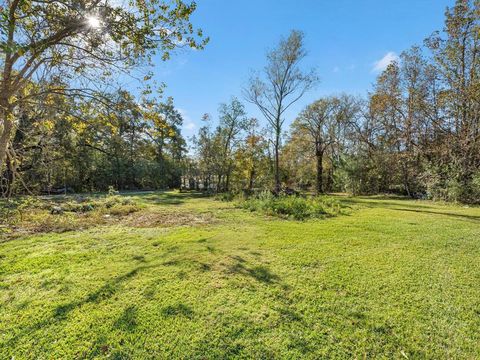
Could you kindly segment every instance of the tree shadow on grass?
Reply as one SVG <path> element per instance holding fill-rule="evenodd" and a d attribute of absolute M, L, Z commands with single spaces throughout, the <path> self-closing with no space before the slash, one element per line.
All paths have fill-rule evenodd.
<path fill-rule="evenodd" d="M 232 259 L 237 261 L 239 263 L 245 263 L 246 261 L 245 259 L 237 255 L 233 255 L 229 257 L 232 258 Z"/>
<path fill-rule="evenodd" d="M 449 217 L 453 217 L 476 222 L 480 222 L 480 216 L 464 214 L 452 213 L 450 212 L 432 211 L 421 209 L 396 208 L 392 208 L 392 210 L 420 213 L 430 214 Z"/>
<path fill-rule="evenodd" d="M 136 275 L 141 271 L 146 269 L 156 267 L 152 265 L 145 266 L 140 266 L 122 275 L 116 277 L 106 282 L 105 284 L 95 291 L 87 295 L 85 298 L 57 306 L 50 317 L 24 328 L 11 339 L 6 342 L 9 344 L 14 344 L 21 338 L 25 336 L 31 336 L 33 333 L 51 325 L 56 324 L 67 319 L 69 314 L 76 309 L 90 303 L 99 303 L 112 297 L 118 291 L 122 284 Z"/>
<path fill-rule="evenodd" d="M 174 317 L 181 316 L 185 317 L 189 319 L 193 318 L 194 314 L 193 310 L 188 306 L 184 304 L 180 303 L 179 304 L 171 305 L 164 307 L 161 311 L 162 315 L 165 317 Z"/>
<path fill-rule="evenodd" d="M 127 307 L 123 312 L 121 316 L 116 320 L 114 324 L 114 328 L 129 332 L 133 332 L 137 326 L 137 307 L 134 305 Z"/>
<path fill-rule="evenodd" d="M 147 262 L 145 256 L 143 255 L 134 255 L 133 258 L 135 260 L 142 263 L 146 263 Z"/>
<path fill-rule="evenodd" d="M 214 254 L 217 252 L 216 248 L 210 245 L 207 245 L 205 248 L 209 253 Z"/>
<path fill-rule="evenodd" d="M 434 209 L 434 207 L 429 204 L 423 203 L 410 203 L 412 199 L 403 198 L 397 199 L 388 198 L 384 199 L 380 198 L 357 197 L 353 198 L 345 198 L 339 199 L 340 203 L 351 206 L 352 205 L 358 205 L 363 206 L 369 208 L 389 208 L 396 207 L 400 206 L 413 209 Z M 393 201 L 387 201 L 389 200 L 395 200 Z"/>
<path fill-rule="evenodd" d="M 303 317 L 289 307 L 287 306 L 283 306 L 285 307 L 280 307 L 275 309 L 281 316 L 284 321 L 290 323 L 297 322 L 304 323 L 304 321 Z"/>
<path fill-rule="evenodd" d="M 237 262 L 229 267 L 228 268 L 228 273 L 239 274 L 249 276 L 258 281 L 265 284 L 271 284 L 279 282 L 279 277 L 271 272 L 267 267 L 263 266 L 258 266 L 248 267 L 241 262 Z"/>
<path fill-rule="evenodd" d="M 101 287 L 83 299 L 78 301 L 74 301 L 57 307 L 54 312 L 54 317 L 62 319 L 66 317 L 71 311 L 84 305 L 90 303 L 98 303 L 107 299 L 113 296 L 118 290 L 120 285 L 127 280 L 135 276 L 139 271 L 154 267 L 152 264 L 148 266 L 141 266 L 134 269 L 123 275 L 116 277 L 112 280 L 108 281 Z"/>

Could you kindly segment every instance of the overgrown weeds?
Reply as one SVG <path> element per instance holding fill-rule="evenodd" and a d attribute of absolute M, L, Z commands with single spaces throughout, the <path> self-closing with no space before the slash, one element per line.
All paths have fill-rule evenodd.
<path fill-rule="evenodd" d="M 220 193 L 215 195 L 215 200 L 219 201 L 230 202 L 234 200 L 235 198 L 235 194 L 232 192 L 223 192 L 225 193 Z"/>
<path fill-rule="evenodd" d="M 31 233 L 63 232 L 87 228 L 93 226 L 105 224 L 113 220 L 126 216 L 139 210 L 139 206 L 130 198 L 110 193 L 103 197 L 89 197 L 81 196 L 61 198 L 57 197 L 22 197 L 0 202 L 0 236 L 12 236 Z"/>
<path fill-rule="evenodd" d="M 331 197 L 325 196 L 306 197 L 298 196 L 289 196 L 283 195 L 279 196 L 275 196 L 269 192 L 263 192 L 258 195 L 244 200 L 240 200 L 239 207 L 252 211 L 259 212 L 272 216 L 276 216 L 289 219 L 299 220 L 303 220 L 315 218 L 321 218 L 337 216 L 341 213 L 342 207 L 339 201 Z"/>

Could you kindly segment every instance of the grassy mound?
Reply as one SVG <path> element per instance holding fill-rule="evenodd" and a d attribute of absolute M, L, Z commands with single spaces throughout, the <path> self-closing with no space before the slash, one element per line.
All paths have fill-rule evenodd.
<path fill-rule="evenodd" d="M 314 218 L 320 218 L 336 216 L 341 212 L 341 205 L 338 200 L 325 196 L 310 197 L 292 196 L 275 196 L 268 192 L 265 192 L 256 197 L 247 199 L 240 202 L 240 206 L 245 209 L 252 211 L 259 212 L 269 215 L 298 220 L 304 220 Z"/>

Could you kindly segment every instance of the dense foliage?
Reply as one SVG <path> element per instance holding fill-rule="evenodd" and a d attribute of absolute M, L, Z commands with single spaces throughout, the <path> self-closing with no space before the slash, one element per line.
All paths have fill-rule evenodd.
<path fill-rule="evenodd" d="M 163 86 L 150 82 L 152 74 L 146 70 L 155 60 L 167 60 L 175 49 L 183 47 L 201 49 L 209 39 L 202 39 L 202 31 L 193 27 L 189 19 L 196 8 L 195 2 L 144 0 L 139 1 L 89 0 L 46 1 L 28 0 L 11 0 L 0 4 L 0 171 L 2 175 L 1 190 L 5 196 L 18 192 L 50 192 L 52 187 L 71 187 L 77 191 L 100 189 L 113 184 L 120 188 L 152 186 L 155 177 L 162 173 L 161 185 L 179 180 L 173 180 L 163 152 L 167 138 L 175 138 L 176 148 L 172 157 L 177 159 L 183 142 L 178 133 L 179 120 L 177 114 L 169 114 L 171 103 L 163 104 L 167 108 L 157 109 L 161 104 L 151 100 L 152 89 Z M 143 81 L 141 94 L 136 97 L 120 89 L 119 82 L 124 77 Z M 146 161 L 138 162 L 145 152 L 150 153 Z M 145 139 L 148 135 L 154 138 L 146 144 Z"/>
<path fill-rule="evenodd" d="M 186 147 L 186 143 L 180 132 L 182 117 L 169 98 L 164 104 L 149 100 L 138 104 L 133 96 L 124 90 L 109 98 L 108 104 L 98 104 L 94 101 L 87 101 L 79 105 L 62 103 L 61 106 L 68 107 L 68 116 L 62 111 L 50 113 L 48 108 L 36 107 L 30 111 L 24 111 L 12 144 L 17 157 L 14 162 L 8 163 L 4 175 L 4 191 L 8 193 L 15 192 L 54 193 L 96 191 L 105 191 L 111 185 L 118 189 L 135 189 L 179 187 L 182 162 Z M 16 181 L 15 175 L 20 177 L 20 181 Z"/>

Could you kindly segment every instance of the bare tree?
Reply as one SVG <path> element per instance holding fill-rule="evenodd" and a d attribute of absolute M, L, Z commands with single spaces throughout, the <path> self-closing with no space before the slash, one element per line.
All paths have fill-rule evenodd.
<path fill-rule="evenodd" d="M 304 47 L 304 34 L 299 31 L 293 30 L 287 38 L 282 38 L 278 46 L 267 54 L 267 63 L 261 75 L 252 77 L 248 85 L 244 90 L 244 95 L 246 100 L 256 105 L 260 110 L 273 130 L 274 136 L 275 178 L 275 190 L 278 194 L 280 190 L 279 159 L 279 152 L 282 130 L 285 119 L 284 117 L 286 110 L 297 101 L 319 81 L 314 69 L 309 72 L 304 72 L 300 67 L 301 60 L 305 58 L 306 54 Z"/>

